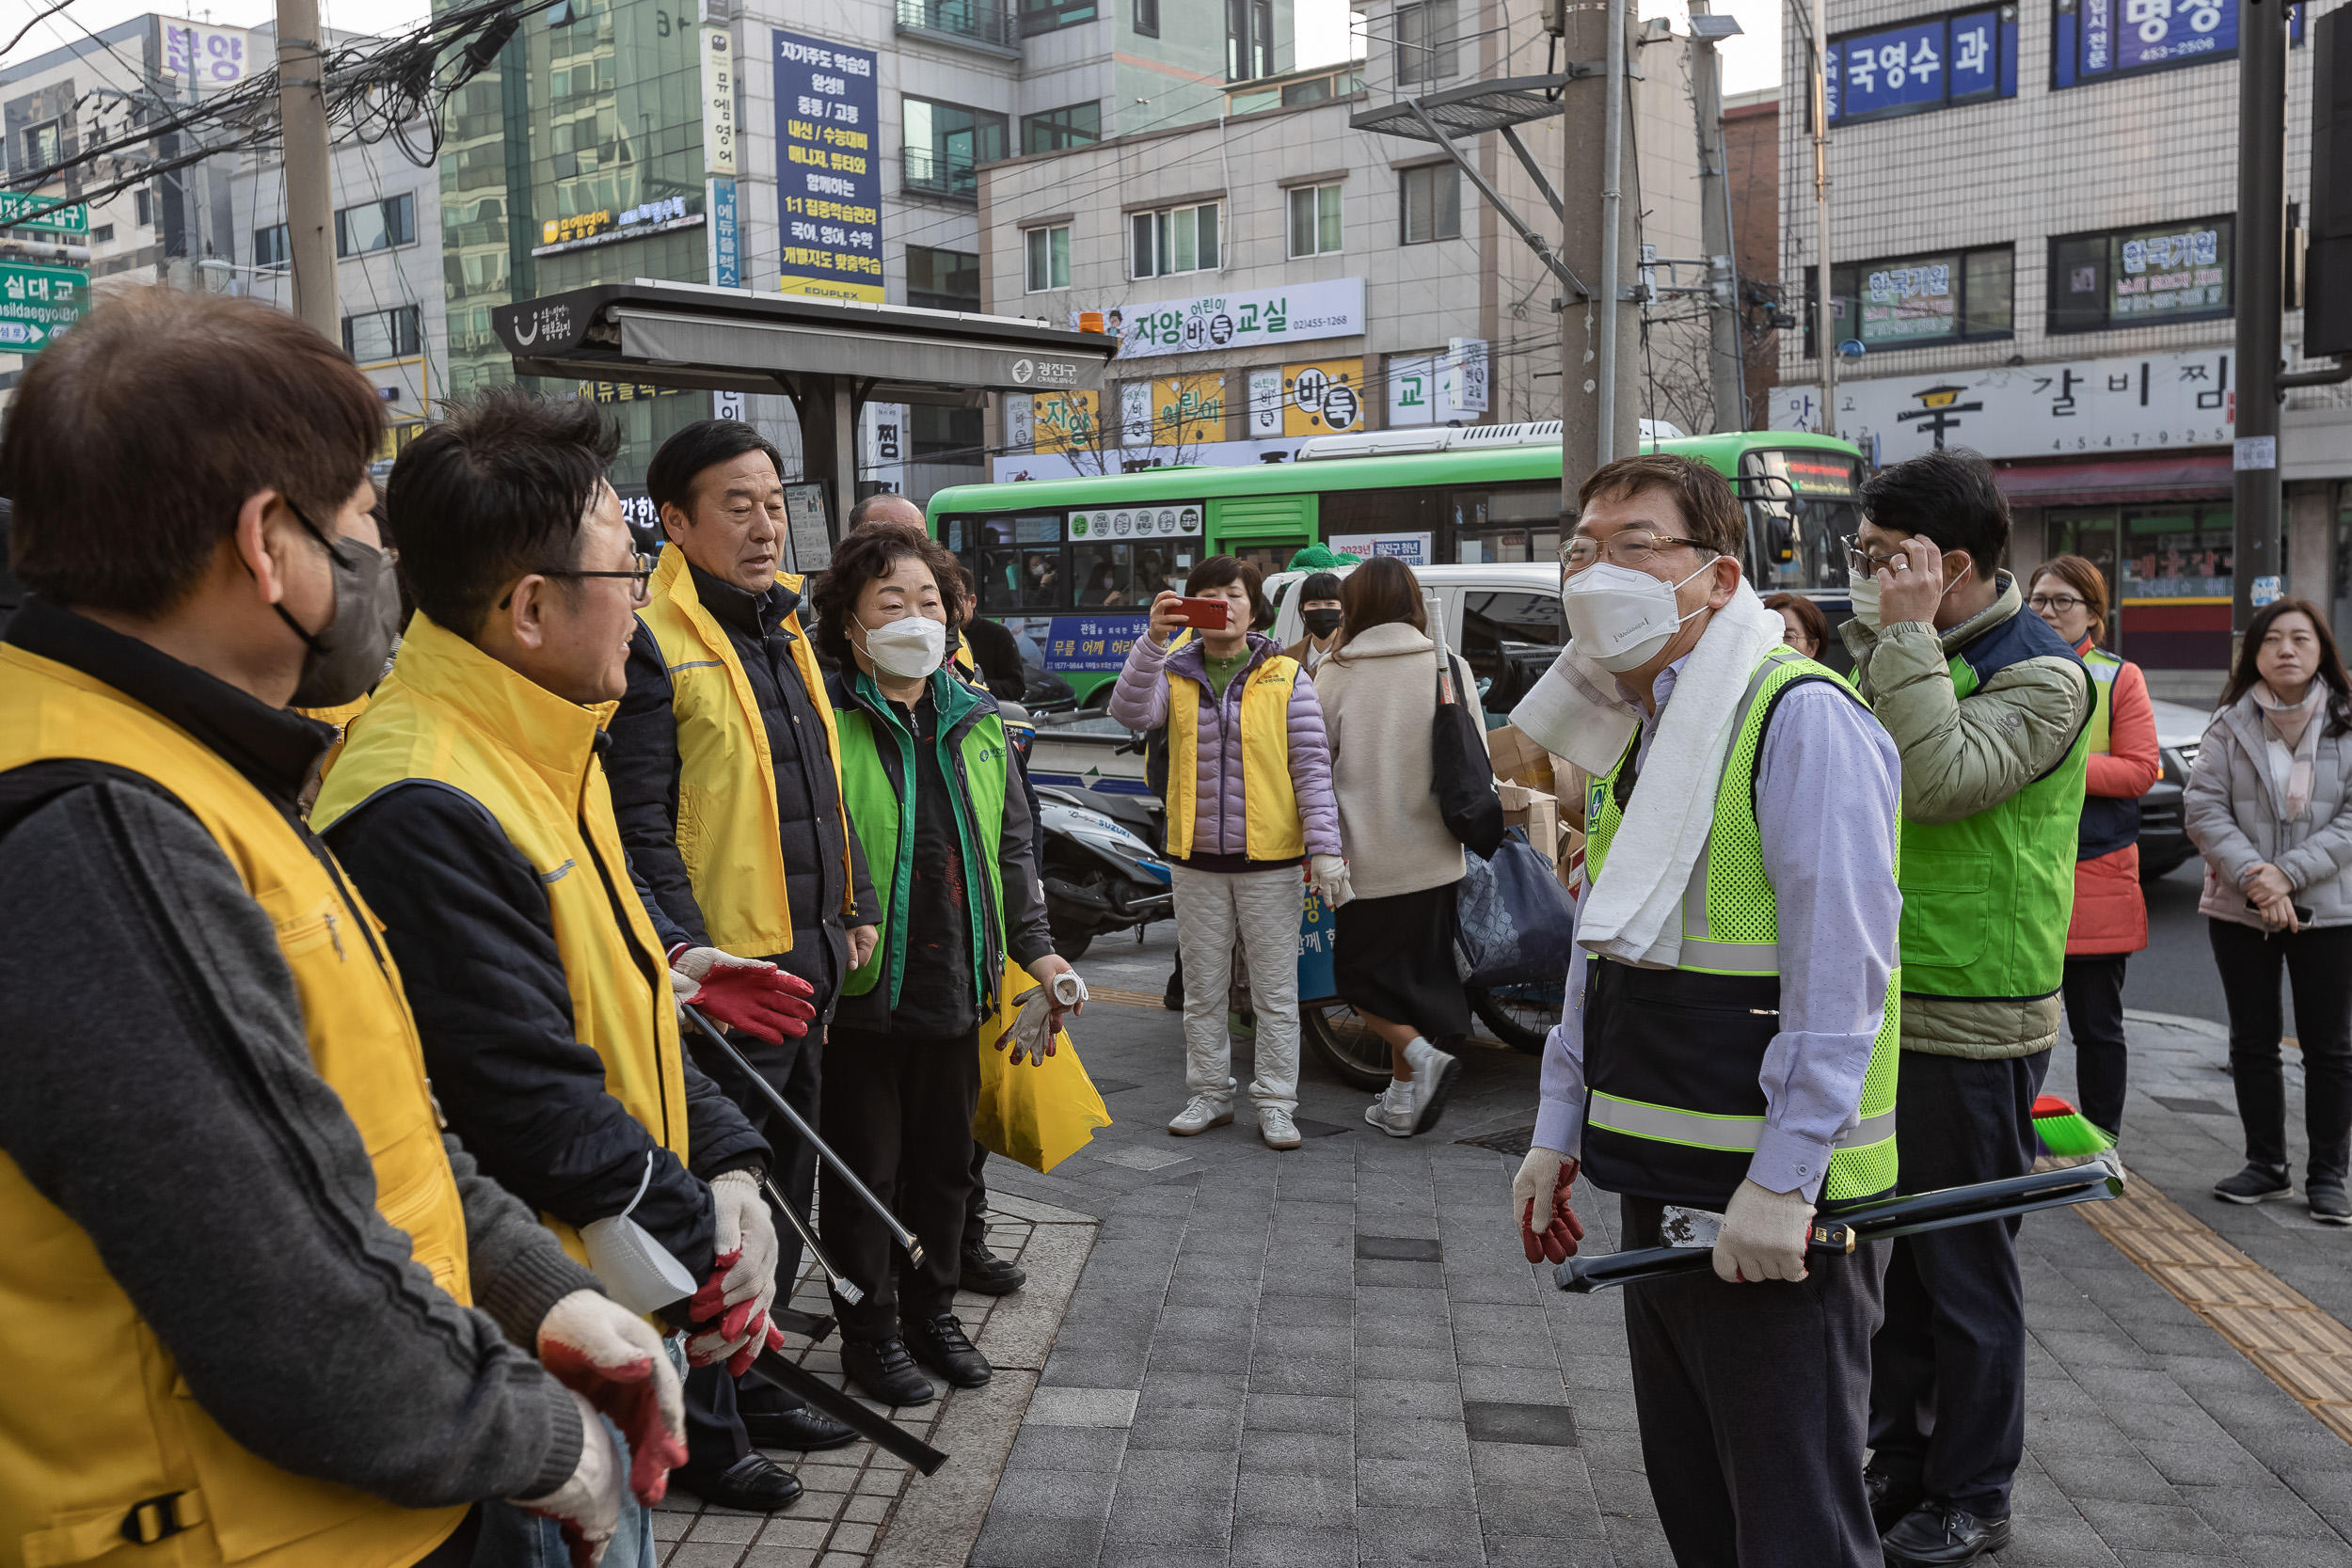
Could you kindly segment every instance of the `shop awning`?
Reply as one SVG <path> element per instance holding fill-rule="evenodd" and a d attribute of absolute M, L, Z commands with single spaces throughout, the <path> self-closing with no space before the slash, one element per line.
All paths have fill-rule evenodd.
<path fill-rule="evenodd" d="M 2153 502 L 2229 499 L 2233 486 L 2233 459 L 2229 451 L 2185 451 L 2144 456 L 1995 464 L 1997 483 L 2012 504 L 2041 506 Z"/>

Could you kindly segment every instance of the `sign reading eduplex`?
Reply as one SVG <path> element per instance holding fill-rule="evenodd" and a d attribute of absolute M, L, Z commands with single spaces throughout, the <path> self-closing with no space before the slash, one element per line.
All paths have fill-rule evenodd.
<path fill-rule="evenodd" d="M 782 292 L 881 304 L 884 298 L 880 216 L 880 119 L 876 53 L 778 30 L 773 32 Z"/>

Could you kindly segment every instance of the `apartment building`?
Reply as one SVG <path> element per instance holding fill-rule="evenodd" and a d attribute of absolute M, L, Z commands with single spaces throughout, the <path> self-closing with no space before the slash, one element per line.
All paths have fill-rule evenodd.
<path fill-rule="evenodd" d="M 1884 464 L 1937 447 L 1970 447 L 1995 460 L 2018 520 L 2013 566 L 2071 551 L 2101 562 L 2119 606 L 2114 645 L 2148 669 L 2157 694 L 2209 701 L 2229 657 L 2232 562 L 2237 0 L 2026 0 L 1942 11 L 1909 0 L 1830 0 L 1832 256 L 1827 331 L 1807 309 L 1804 331 L 1784 333 L 1773 426 L 1821 428 L 1820 350 L 1839 347 L 1836 428 Z M 2279 455 L 2288 493 L 2288 589 L 2352 611 L 2340 589 L 2352 535 L 2343 488 L 2352 470 L 2352 398 L 2329 388 L 2290 394 Z M 1809 300 L 1820 279 L 1802 31 L 1790 28 L 1783 101 L 1784 287 L 1790 301 Z M 2289 52 L 2289 227 L 2308 189 L 2312 60 L 2299 44 Z M 2286 316 L 2290 364 L 2302 333 L 2300 309 Z"/>

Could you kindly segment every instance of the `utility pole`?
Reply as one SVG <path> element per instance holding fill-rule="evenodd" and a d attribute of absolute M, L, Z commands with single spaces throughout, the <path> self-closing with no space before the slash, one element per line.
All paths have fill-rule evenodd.
<path fill-rule="evenodd" d="M 1807 87 L 1813 135 L 1816 220 L 1817 282 L 1815 304 L 1815 345 L 1821 372 L 1823 401 L 1821 433 L 1837 436 L 1836 372 L 1837 325 L 1835 314 L 1833 254 L 1831 241 L 1828 103 L 1826 89 L 1826 31 L 1825 0 L 1810 0 L 1810 65 Z"/>
<path fill-rule="evenodd" d="M 1591 292 L 1563 291 L 1562 324 L 1563 496 L 1565 508 L 1573 512 L 1580 484 L 1597 467 L 1638 451 L 1639 409 L 1628 372 L 1637 363 L 1639 313 L 1621 307 L 1629 283 L 1640 275 L 1635 226 L 1624 219 L 1622 191 L 1630 107 L 1626 77 L 1631 0 L 1567 0 L 1557 8 L 1563 55 L 1578 78 L 1566 84 L 1563 99 L 1563 262 Z M 1577 67 L 1598 66 L 1599 82 Z"/>
<path fill-rule="evenodd" d="M 342 342 L 328 131 L 324 93 L 321 30 L 317 0 L 277 0 L 279 92 L 290 254 L 296 314 L 331 341 Z"/>
<path fill-rule="evenodd" d="M 2286 0 L 2245 0 L 2240 8 L 2237 281 L 2232 631 L 2242 638 L 2256 609 L 2280 594 L 2280 490 L 2277 451 L 2280 423 L 2283 251 L 2283 166 L 2285 132 Z"/>
<path fill-rule="evenodd" d="M 1698 144 L 1703 255 L 1707 259 L 1709 305 L 1710 362 L 1715 428 L 1718 433 L 1748 429 L 1740 322 L 1740 293 L 1724 134 L 1720 59 L 1716 40 L 1740 31 L 1736 18 L 1710 16 L 1708 0 L 1691 0 L 1693 98 Z"/>

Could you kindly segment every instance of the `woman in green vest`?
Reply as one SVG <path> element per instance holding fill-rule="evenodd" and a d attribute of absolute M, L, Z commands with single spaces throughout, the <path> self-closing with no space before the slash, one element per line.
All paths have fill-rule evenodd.
<path fill-rule="evenodd" d="M 825 1045 L 822 1135 L 921 1242 L 923 1261 L 910 1264 L 877 1218 L 860 1203 L 822 1201 L 823 1241 L 834 1262 L 867 1293 L 855 1306 L 835 1297 L 844 1370 L 865 1392 L 890 1405 L 925 1403 L 935 1396 L 917 1361 L 958 1387 L 985 1385 L 992 1370 L 951 1310 L 973 1176 L 971 1126 L 978 1097 L 978 1029 L 993 1006 L 1008 956 L 1048 989 L 1071 967 L 1053 951 L 1035 860 L 1032 819 L 993 697 L 943 669 L 946 631 L 961 609 L 956 561 L 919 530 L 885 523 L 860 529 L 840 545 L 814 596 L 838 737 L 844 797 L 883 916 L 872 956 L 849 974 Z"/>

